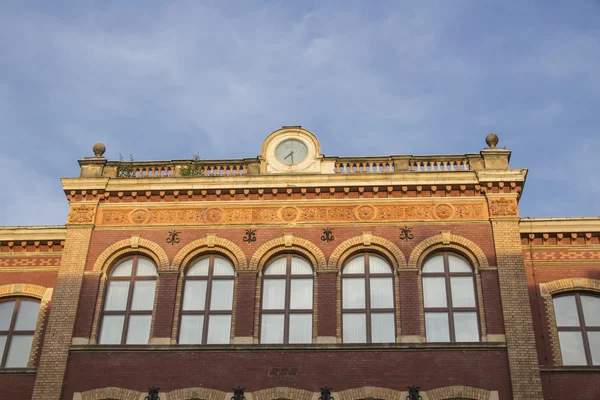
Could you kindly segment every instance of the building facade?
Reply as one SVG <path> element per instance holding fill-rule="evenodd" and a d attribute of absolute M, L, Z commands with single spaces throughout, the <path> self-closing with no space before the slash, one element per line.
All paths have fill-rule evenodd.
<path fill-rule="evenodd" d="M 509 168 L 510 151 L 497 148 L 498 136 L 487 135 L 488 147 L 475 154 L 434 156 L 336 157 L 322 155 L 317 137 L 301 127 L 284 127 L 265 138 L 259 157 L 233 160 L 181 160 L 146 162 L 107 161 L 102 144 L 94 146 L 95 156 L 80 160 L 80 176 L 61 179 L 70 210 L 65 226 L 0 227 L 0 392 L 8 399 L 80 400 L 153 398 L 147 388 L 159 387 L 160 400 L 240 398 L 232 388 L 241 387 L 247 400 L 298 399 L 315 400 L 328 395 L 320 390 L 328 386 L 335 400 L 416 398 L 416 386 L 422 399 L 596 399 L 600 373 L 600 218 L 521 218 L 518 206 L 528 170 Z"/>

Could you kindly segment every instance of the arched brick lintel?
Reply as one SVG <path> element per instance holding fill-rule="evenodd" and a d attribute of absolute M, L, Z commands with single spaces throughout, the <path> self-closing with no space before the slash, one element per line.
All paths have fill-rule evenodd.
<path fill-rule="evenodd" d="M 544 283 L 543 285 L 547 288 L 547 292 L 549 295 L 553 295 L 565 292 L 576 291 L 587 291 L 600 293 L 600 280 L 593 279 L 587 278 L 565 278 L 567 279 L 562 279 Z"/>
<path fill-rule="evenodd" d="M 250 270 L 256 270 L 260 271 L 271 257 L 278 253 L 289 251 L 297 252 L 308 258 L 316 270 L 322 270 L 327 268 L 325 256 L 320 248 L 310 241 L 290 234 L 286 234 L 281 237 L 270 240 L 258 248 L 251 258 L 248 268 Z"/>
<path fill-rule="evenodd" d="M 0 298 L 16 296 L 23 296 L 36 298 L 42 300 L 45 296 L 47 294 L 48 288 L 41 286 L 33 284 L 8 284 L 4 285 L 0 285 Z"/>
<path fill-rule="evenodd" d="M 425 239 L 416 246 L 411 253 L 408 263 L 408 268 L 415 269 L 422 264 L 423 260 L 431 253 L 438 250 L 453 249 L 458 251 L 468 257 L 476 269 L 483 267 L 490 267 L 484 252 L 477 244 L 470 240 L 461 236 L 452 234 L 448 232 L 442 232 L 438 235 L 435 235 Z"/>
<path fill-rule="evenodd" d="M 382 253 L 386 255 L 392 263 L 394 269 L 403 268 L 407 268 L 406 258 L 402 252 L 393 242 L 381 237 L 368 234 L 352 237 L 339 244 L 332 253 L 329 259 L 328 268 L 340 270 L 347 258 L 356 252 L 363 251 L 374 250 Z"/>
<path fill-rule="evenodd" d="M 156 243 L 147 239 L 135 235 L 130 238 L 119 241 L 113 244 L 103 251 L 94 264 L 93 269 L 94 272 L 101 272 L 106 270 L 117 258 L 130 253 L 144 254 L 151 258 L 156 264 L 159 271 L 165 271 L 170 269 L 170 262 L 166 253 L 162 247 Z"/>
<path fill-rule="evenodd" d="M 175 256 L 171 265 L 171 270 L 178 270 L 183 266 L 187 265 L 188 262 L 195 257 L 201 254 L 209 252 L 215 252 L 224 255 L 232 261 L 236 270 L 242 270 L 247 269 L 247 259 L 242 249 L 233 242 L 227 239 L 219 237 L 215 235 L 208 235 L 205 238 L 196 240 L 183 247 Z"/>

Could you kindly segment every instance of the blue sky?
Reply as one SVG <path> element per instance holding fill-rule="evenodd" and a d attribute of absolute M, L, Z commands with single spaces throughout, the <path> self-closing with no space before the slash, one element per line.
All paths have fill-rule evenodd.
<path fill-rule="evenodd" d="M 530 170 L 521 205 L 521 215 L 535 217 L 599 215 L 600 179 L 597 166 L 600 138 L 600 0 L 540 1 L 449 0 L 443 1 L 84 1 L 47 1 L 3 1 L 0 6 L 0 165 L 3 192 L 0 201 L 0 225 L 64 224 L 69 209 L 58 178 L 78 176 L 77 159 L 92 155 L 91 146 L 98 141 L 105 143 L 109 160 L 132 153 L 136 160 L 190 158 L 194 152 L 207 159 L 258 156 L 263 138 L 283 125 L 301 125 L 317 135 L 325 155 L 361 155 L 474 153 L 485 147 L 484 137 L 492 130 L 500 135 L 500 146 L 513 150 L 511 166 Z"/>

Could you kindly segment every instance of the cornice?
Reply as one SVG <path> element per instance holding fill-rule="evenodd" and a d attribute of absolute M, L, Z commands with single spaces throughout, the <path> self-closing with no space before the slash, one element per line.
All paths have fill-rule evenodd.
<path fill-rule="evenodd" d="M 600 232 L 600 217 L 574 217 L 572 218 L 522 218 L 520 222 L 520 231 L 522 235 L 532 233 L 577 233 Z"/>
<path fill-rule="evenodd" d="M 0 226 L 0 241 L 13 241 L 17 242 L 26 241 L 46 241 L 55 240 L 61 241 L 66 239 L 66 226 Z"/>

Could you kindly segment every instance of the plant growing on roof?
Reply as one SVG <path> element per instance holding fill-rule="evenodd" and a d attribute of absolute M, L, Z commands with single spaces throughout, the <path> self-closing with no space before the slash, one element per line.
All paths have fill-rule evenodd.
<path fill-rule="evenodd" d="M 117 168 L 117 177 L 122 178 L 130 178 L 135 177 L 134 167 L 133 164 L 134 160 L 132 154 L 130 154 L 129 161 L 124 161 L 123 157 L 121 153 L 119 153 L 119 162 Z"/>
<path fill-rule="evenodd" d="M 202 163 L 198 154 L 194 154 L 192 160 L 186 165 L 182 166 L 180 172 L 181 176 L 198 176 L 202 174 L 204 170 Z"/>

